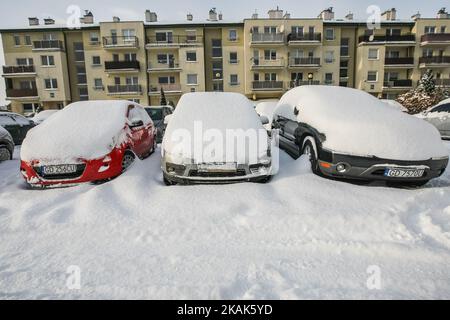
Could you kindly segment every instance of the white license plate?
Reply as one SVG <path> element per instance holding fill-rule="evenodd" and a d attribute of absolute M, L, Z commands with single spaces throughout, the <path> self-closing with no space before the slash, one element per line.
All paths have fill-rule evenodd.
<path fill-rule="evenodd" d="M 424 169 L 416 169 L 396 168 L 387 168 L 385 171 L 384 175 L 387 177 L 402 178 L 419 178 L 423 176 L 425 171 Z"/>
<path fill-rule="evenodd" d="M 44 166 L 42 169 L 43 174 L 46 175 L 55 175 L 64 174 L 75 173 L 77 170 L 77 165 L 73 165 L 67 164 L 69 165 L 60 165 Z"/>
<path fill-rule="evenodd" d="M 198 165 L 198 169 L 199 171 L 212 172 L 231 171 L 236 171 L 237 167 L 238 166 L 234 163 L 218 163 L 216 164 L 200 164 Z"/>

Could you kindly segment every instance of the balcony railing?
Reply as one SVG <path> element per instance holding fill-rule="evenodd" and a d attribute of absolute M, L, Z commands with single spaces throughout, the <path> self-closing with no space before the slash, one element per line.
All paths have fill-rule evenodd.
<path fill-rule="evenodd" d="M 3 73 L 6 74 L 16 74 L 31 73 L 35 73 L 35 69 L 34 65 L 21 65 L 19 66 L 3 66 Z"/>
<path fill-rule="evenodd" d="M 294 88 L 299 86 L 310 85 L 320 85 L 320 81 L 318 80 L 313 80 L 307 81 L 303 80 L 295 81 L 297 80 L 293 80 L 289 82 L 289 88 Z"/>
<path fill-rule="evenodd" d="M 106 61 L 105 64 L 105 69 L 106 71 L 110 71 L 127 70 L 136 71 L 140 70 L 140 65 L 139 61 Z"/>
<path fill-rule="evenodd" d="M 142 86 L 140 85 L 111 85 L 107 87 L 110 94 L 142 94 Z"/>
<path fill-rule="evenodd" d="M 137 37 L 133 36 L 128 37 L 120 36 L 111 36 L 109 37 L 103 37 L 103 47 L 108 48 L 138 48 L 139 46 L 139 40 Z"/>
<path fill-rule="evenodd" d="M 284 33 L 252 33 L 252 43 L 283 43 L 284 41 Z"/>
<path fill-rule="evenodd" d="M 431 34 L 426 34 L 421 37 L 421 43 L 429 42 L 430 43 L 436 42 L 437 43 L 441 43 L 450 42 L 450 33 L 429 33 Z"/>
<path fill-rule="evenodd" d="M 283 58 L 271 59 L 265 59 L 265 57 L 262 57 L 258 58 L 252 58 L 253 62 L 252 67 L 255 68 L 284 68 L 285 64 L 284 60 Z"/>
<path fill-rule="evenodd" d="M 177 92 L 175 93 L 181 92 L 181 85 L 179 84 L 159 84 L 155 86 L 150 86 L 150 94 L 159 94 L 161 90 L 162 89 L 163 89 L 165 93 L 170 93 Z"/>
<path fill-rule="evenodd" d="M 32 97 L 36 97 L 38 96 L 38 92 L 36 88 L 31 88 L 33 89 L 6 89 L 6 96 L 9 98 L 21 98 Z"/>
<path fill-rule="evenodd" d="M 278 91 L 283 90 L 283 82 L 281 81 L 254 81 L 253 80 L 252 85 L 253 90 L 259 90 Z"/>
<path fill-rule="evenodd" d="M 431 57 L 420 57 L 419 59 L 419 63 L 422 64 L 428 65 L 429 64 L 450 64 L 450 56 L 433 56 Z"/>
<path fill-rule="evenodd" d="M 162 63 L 149 63 L 148 67 L 148 71 L 150 72 L 169 71 L 174 71 L 181 70 L 179 63 L 177 63 L 173 61 L 174 62 Z"/>
<path fill-rule="evenodd" d="M 437 86 L 446 87 L 450 87 L 450 79 L 435 79 L 435 83 Z"/>
<path fill-rule="evenodd" d="M 414 63 L 414 58 L 412 57 L 401 57 L 391 58 L 387 57 L 386 59 L 385 57 L 385 65 L 413 65 Z"/>
<path fill-rule="evenodd" d="M 412 80 L 408 79 L 402 79 L 400 80 L 385 81 L 383 85 L 383 86 L 387 88 L 399 88 L 408 87 L 406 88 L 412 87 Z"/>
<path fill-rule="evenodd" d="M 415 35 L 411 34 L 407 34 L 403 35 L 377 35 L 373 36 L 365 35 L 359 37 L 359 43 L 368 42 L 368 43 L 373 42 L 415 42 Z"/>
<path fill-rule="evenodd" d="M 38 41 L 34 41 L 33 44 L 33 50 L 59 50 L 63 51 L 64 50 L 64 46 L 63 41 L 57 40 L 42 40 Z"/>
<path fill-rule="evenodd" d="M 165 37 L 161 37 L 153 36 L 147 37 L 147 47 L 154 47 L 175 46 L 195 46 L 203 44 L 203 37 L 194 35 L 189 36 L 187 35 L 168 35 Z"/>
<path fill-rule="evenodd" d="M 288 35 L 287 41 L 290 42 L 321 42 L 321 33 L 292 33 Z"/>
<path fill-rule="evenodd" d="M 320 66 L 320 58 L 312 57 L 295 57 L 289 59 L 289 65 L 290 67 L 303 66 Z"/>

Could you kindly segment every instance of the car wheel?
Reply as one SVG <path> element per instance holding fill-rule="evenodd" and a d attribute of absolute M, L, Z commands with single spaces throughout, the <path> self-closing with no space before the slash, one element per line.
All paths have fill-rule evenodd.
<path fill-rule="evenodd" d="M 0 162 L 3 161 L 10 160 L 12 159 L 12 155 L 9 149 L 3 146 L 0 146 Z"/>
<path fill-rule="evenodd" d="M 122 161 L 122 172 L 126 171 L 133 163 L 135 161 L 135 157 L 134 153 L 128 150 L 127 150 L 124 155 Z"/>
<path fill-rule="evenodd" d="M 314 174 L 320 174 L 320 171 L 316 152 L 312 142 L 310 140 L 306 140 L 303 145 L 302 151 L 301 155 L 306 155 L 309 159 L 311 164 L 311 168 Z"/>

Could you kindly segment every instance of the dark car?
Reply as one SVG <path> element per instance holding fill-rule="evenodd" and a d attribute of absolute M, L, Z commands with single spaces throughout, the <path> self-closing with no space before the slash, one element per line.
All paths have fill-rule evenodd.
<path fill-rule="evenodd" d="M 28 131 L 36 125 L 30 120 L 18 114 L 9 112 L 0 112 L 0 125 L 8 131 L 12 137 L 15 144 L 17 145 L 21 145 L 26 136 Z"/>
<path fill-rule="evenodd" d="M 13 155 L 14 147 L 14 143 L 12 138 L 8 131 L 6 131 L 1 125 L 0 127 L 0 161 L 11 160 Z"/>
<path fill-rule="evenodd" d="M 433 125 L 438 129 L 441 134 L 443 140 L 450 140 L 450 99 L 446 99 L 438 104 L 438 105 L 433 107 L 422 115 L 419 116 Z"/>
<path fill-rule="evenodd" d="M 428 123 L 410 115 L 395 110 L 371 95 L 360 90 L 339 87 L 323 86 L 303 86 L 291 90 L 284 94 L 275 110 L 273 128 L 280 131 L 280 147 L 295 158 L 304 154 L 309 157 L 313 172 L 321 176 L 366 181 L 382 180 L 393 186 L 418 186 L 426 184 L 430 180 L 440 176 L 444 173 L 449 161 L 448 152 L 442 142 L 438 131 Z"/>
<path fill-rule="evenodd" d="M 166 124 L 164 124 L 164 118 L 169 115 L 173 113 L 173 108 L 170 106 L 147 106 L 149 107 L 145 107 L 145 109 L 153 121 L 155 126 L 157 130 L 157 143 L 161 143 L 165 132 L 166 126 Z"/>

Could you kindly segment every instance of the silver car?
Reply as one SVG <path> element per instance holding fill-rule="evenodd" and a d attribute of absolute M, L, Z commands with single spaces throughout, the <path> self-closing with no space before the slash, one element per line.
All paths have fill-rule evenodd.
<path fill-rule="evenodd" d="M 426 112 L 422 115 L 423 119 L 434 125 L 439 131 L 441 135 L 443 140 L 450 140 L 450 98 L 441 102 L 437 105 L 431 108 Z"/>

